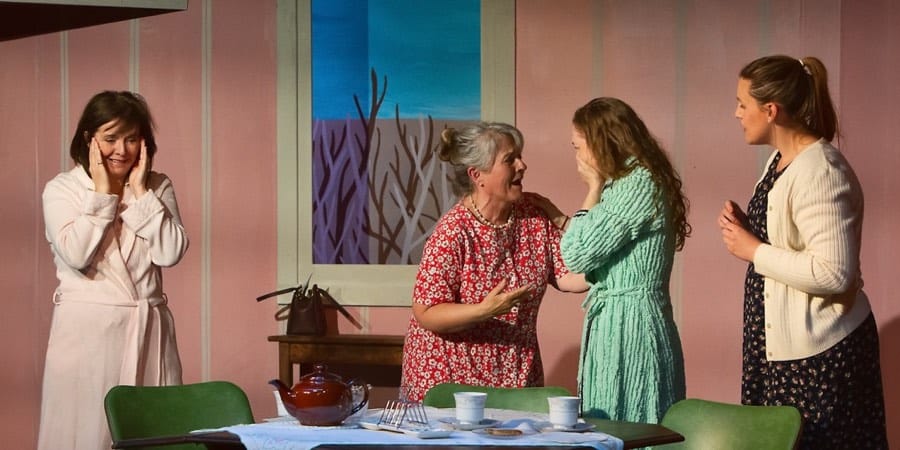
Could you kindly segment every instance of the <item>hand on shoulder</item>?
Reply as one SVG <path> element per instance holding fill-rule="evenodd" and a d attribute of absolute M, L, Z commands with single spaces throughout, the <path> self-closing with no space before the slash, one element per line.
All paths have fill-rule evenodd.
<path fill-rule="evenodd" d="M 569 217 L 564 213 L 549 199 L 539 194 L 532 192 L 526 192 L 525 197 L 526 201 L 540 208 L 554 224 L 558 228 L 562 229 L 565 227 Z"/>

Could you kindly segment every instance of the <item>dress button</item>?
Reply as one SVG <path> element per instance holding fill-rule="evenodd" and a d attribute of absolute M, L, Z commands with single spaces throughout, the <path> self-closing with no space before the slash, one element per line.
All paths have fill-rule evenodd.
<path fill-rule="evenodd" d="M 766 328 L 770 329 L 772 328 L 772 324 L 771 323 L 767 323 L 766 326 Z"/>

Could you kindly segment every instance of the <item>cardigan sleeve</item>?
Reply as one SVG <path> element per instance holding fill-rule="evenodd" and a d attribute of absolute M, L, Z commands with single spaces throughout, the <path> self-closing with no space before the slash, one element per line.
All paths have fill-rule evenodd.
<path fill-rule="evenodd" d="M 562 237 L 561 248 L 563 259 L 568 269 L 576 273 L 587 273 L 607 264 L 609 258 L 621 249 L 640 238 L 643 234 L 666 225 L 664 215 L 659 213 L 661 207 L 658 199 L 656 186 L 646 169 L 639 167 L 626 176 L 613 182 L 606 187 L 599 203 L 582 216 L 572 218 L 569 227 Z"/>
<path fill-rule="evenodd" d="M 754 255 L 755 270 L 760 274 L 807 293 L 815 295 L 831 295 L 846 292 L 858 282 L 863 203 L 861 188 L 855 175 L 845 159 L 835 150 L 832 154 L 821 153 L 819 157 L 807 159 L 785 186 L 787 192 L 781 195 L 782 199 L 773 201 L 774 188 L 770 195 L 767 216 L 771 245 L 762 244 Z"/>

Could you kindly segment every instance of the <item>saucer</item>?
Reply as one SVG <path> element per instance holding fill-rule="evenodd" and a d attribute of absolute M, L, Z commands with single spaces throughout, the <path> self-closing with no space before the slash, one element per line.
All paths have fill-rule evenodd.
<path fill-rule="evenodd" d="M 483 436 L 487 438 L 503 440 L 518 439 L 526 435 L 520 430 L 513 428 L 504 428 L 506 429 L 488 427 L 486 428 L 480 428 L 471 431 L 474 433 Z M 502 434 L 504 431 L 515 432 L 515 434 Z"/>
<path fill-rule="evenodd" d="M 264 418 L 263 421 L 266 422 L 293 422 L 300 423 L 297 419 L 292 416 L 286 415 L 288 416 L 281 416 L 269 418 Z"/>
<path fill-rule="evenodd" d="M 438 428 L 400 427 L 387 424 L 382 424 L 375 421 L 361 421 L 357 424 L 364 429 L 375 431 L 389 431 L 401 433 L 422 439 L 445 438 L 451 436 L 453 430 L 440 429 Z"/>
<path fill-rule="evenodd" d="M 450 425 L 453 429 L 465 431 L 470 431 L 485 428 L 492 427 L 499 424 L 499 420 L 485 418 L 478 423 L 461 423 L 454 417 L 446 417 L 438 419 L 441 422 Z"/>
<path fill-rule="evenodd" d="M 596 427 L 594 424 L 583 422 L 576 422 L 573 426 L 569 427 L 560 426 L 549 424 L 541 428 L 541 432 L 584 432 L 592 430 Z"/>
<path fill-rule="evenodd" d="M 299 422 L 299 420 L 291 416 L 278 416 L 280 417 L 268 418 L 264 418 L 262 422 L 270 423 L 274 425 L 287 425 L 310 429 L 350 429 L 359 428 L 360 424 L 356 422 L 350 423 L 343 423 L 336 425 L 304 425 Z"/>
<path fill-rule="evenodd" d="M 370 430 L 376 431 L 381 429 L 377 421 L 378 420 L 370 421 L 362 420 L 358 422 L 359 426 L 365 429 Z"/>

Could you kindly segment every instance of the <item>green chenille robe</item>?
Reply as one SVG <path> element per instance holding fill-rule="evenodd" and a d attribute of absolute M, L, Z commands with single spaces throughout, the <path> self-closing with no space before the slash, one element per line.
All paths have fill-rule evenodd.
<path fill-rule="evenodd" d="M 561 241 L 561 251 L 565 263 L 571 271 L 585 274 L 591 286 L 583 306 L 586 311 L 582 338 L 578 382 L 584 416 L 630 421 L 658 423 L 670 405 L 685 397 L 684 365 L 681 343 L 673 318 L 668 286 L 675 252 L 675 233 L 666 223 L 666 210 L 656 195 L 657 189 L 646 168 L 638 167 L 624 177 L 607 183 L 600 202 L 582 216 L 573 218 Z"/>

